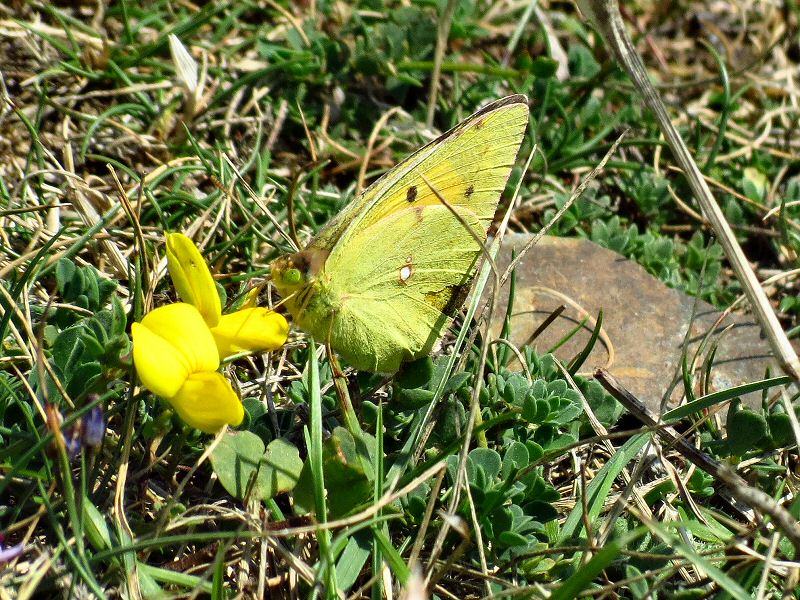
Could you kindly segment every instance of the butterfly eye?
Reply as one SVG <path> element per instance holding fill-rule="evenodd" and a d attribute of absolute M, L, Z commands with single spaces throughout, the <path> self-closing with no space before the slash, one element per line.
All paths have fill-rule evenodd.
<path fill-rule="evenodd" d="M 291 268 L 286 270 L 283 274 L 283 278 L 284 282 L 288 285 L 295 285 L 301 283 L 302 279 L 302 275 L 299 269 L 295 268 Z"/>

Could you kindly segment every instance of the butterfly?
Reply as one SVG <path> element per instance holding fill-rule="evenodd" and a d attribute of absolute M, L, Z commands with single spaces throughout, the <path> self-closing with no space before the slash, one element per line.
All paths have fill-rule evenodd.
<path fill-rule="evenodd" d="M 326 343 L 356 369 L 384 373 L 395 373 L 403 363 L 428 355 L 464 301 L 478 263 L 487 234 L 526 131 L 529 113 L 526 96 L 514 95 L 494 101 L 403 160 L 355 198 L 300 251 L 272 261 L 271 278 L 296 324 L 322 343 Z"/>

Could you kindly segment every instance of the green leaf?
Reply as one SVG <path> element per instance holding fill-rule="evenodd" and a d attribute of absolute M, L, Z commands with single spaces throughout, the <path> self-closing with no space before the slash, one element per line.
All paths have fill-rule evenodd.
<path fill-rule="evenodd" d="M 480 467 L 483 471 L 488 482 L 494 481 L 500 472 L 502 463 L 500 455 L 494 450 L 487 448 L 475 448 L 469 453 L 469 457 L 473 462 L 476 467 Z"/>
<path fill-rule="evenodd" d="M 688 489 L 694 494 L 701 497 L 710 497 L 714 495 L 715 491 L 713 486 L 714 480 L 711 476 L 698 468 L 694 470 L 687 484 Z"/>
<path fill-rule="evenodd" d="M 566 382 L 562 380 L 547 381 L 538 378 L 529 388 L 524 396 L 521 415 L 523 419 L 533 424 L 541 424 L 546 423 L 563 425 L 572 421 L 582 413 L 582 408 L 579 397 L 575 391 L 568 388 Z"/>
<path fill-rule="evenodd" d="M 623 411 L 622 405 L 608 393 L 604 389 L 597 381 L 593 380 L 587 382 L 582 390 L 587 401 L 597 419 L 604 425 L 609 428 L 616 423 Z"/>
<path fill-rule="evenodd" d="M 65 377 L 67 381 L 66 391 L 72 397 L 76 397 L 83 393 L 87 393 L 98 390 L 95 389 L 99 379 L 102 375 L 102 366 L 98 361 L 93 361 L 82 364 L 74 370 L 65 373 Z"/>
<path fill-rule="evenodd" d="M 519 480 L 526 486 L 526 496 L 531 499 L 547 503 L 560 500 L 560 495 L 556 489 L 548 482 L 543 478 L 538 469 L 530 472 Z"/>
<path fill-rule="evenodd" d="M 507 478 L 512 471 L 524 468 L 529 464 L 529 453 L 527 447 L 521 442 L 513 440 L 506 446 L 506 450 L 503 456 L 501 472 L 503 479 Z"/>
<path fill-rule="evenodd" d="M 389 566 L 392 572 L 397 578 L 401 585 L 406 585 L 411 575 L 411 572 L 402 556 L 393 545 L 391 539 L 386 535 L 382 529 L 377 529 L 374 533 L 374 538 L 386 562 Z"/>
<path fill-rule="evenodd" d="M 246 413 L 251 421 L 255 421 L 267 414 L 267 409 L 264 402 L 263 402 L 258 398 L 253 396 L 243 399 L 243 405 Z M 253 429 L 249 425 L 247 429 Z"/>
<path fill-rule="evenodd" d="M 55 270 L 56 283 L 59 293 L 63 296 L 65 296 L 67 287 L 72 280 L 76 269 L 74 262 L 68 259 L 62 258 L 56 263 Z"/>
<path fill-rule="evenodd" d="M 549 439 L 545 447 L 549 451 L 553 451 L 570 446 L 574 445 L 578 440 L 576 436 L 570 433 L 563 433 Z"/>
<path fill-rule="evenodd" d="M 647 580 L 641 577 L 641 571 L 632 565 L 625 565 L 625 578 L 633 581 L 627 586 L 636 599 L 648 597 L 650 591 Z"/>
<path fill-rule="evenodd" d="M 219 546 L 213 567 L 212 591 L 211 596 L 212 600 L 221 600 L 226 597 L 225 588 L 225 553 L 224 546 Z"/>
<path fill-rule="evenodd" d="M 283 438 L 279 438 L 274 440 L 267 445 L 262 468 L 259 479 L 259 483 L 262 499 L 268 499 L 276 494 L 292 490 L 296 484 L 303 464 L 297 447 Z M 268 476 L 268 485 L 266 482 Z"/>
<path fill-rule="evenodd" d="M 775 412 L 768 416 L 768 422 L 770 435 L 776 447 L 786 446 L 792 444 L 794 439 L 794 435 L 790 417 L 784 412 Z"/>
<path fill-rule="evenodd" d="M 210 459 L 215 472 L 224 488 L 233 496 L 239 499 L 243 499 L 252 480 L 253 493 L 257 498 L 268 499 L 279 493 L 292 490 L 296 484 L 303 466 L 298 449 L 289 442 L 281 438 L 272 441 L 266 448 L 262 439 L 254 433 L 247 431 L 232 431 L 227 433 L 212 453 Z"/>
<path fill-rule="evenodd" d="M 554 590 L 553 594 L 550 596 L 550 600 L 566 600 L 578 597 L 579 593 L 589 588 L 594 578 L 614 560 L 620 555 L 624 543 L 615 540 L 606 543 L 592 558 L 589 562 L 585 564 Z"/>
<path fill-rule="evenodd" d="M 250 432 L 228 432 L 211 454 L 210 460 L 220 482 L 229 494 L 239 499 L 244 498 L 250 478 L 260 469 L 261 460 L 265 451 L 265 446 L 261 438 Z"/>
<path fill-rule="evenodd" d="M 748 600 L 753 597 L 743 589 L 737 580 L 718 567 L 706 556 L 697 553 L 693 547 L 683 541 L 681 537 L 668 532 L 669 528 L 683 527 L 683 522 L 675 522 L 666 527 L 659 523 L 653 523 L 651 529 L 657 535 L 671 548 L 674 555 L 684 557 L 704 571 L 710 580 L 736 600 Z"/>
<path fill-rule="evenodd" d="M 769 181 L 767 177 L 755 167 L 746 167 L 743 172 L 742 185 L 745 195 L 754 201 L 759 202 L 763 200 L 769 188 Z"/>
<path fill-rule="evenodd" d="M 451 481 L 455 483 L 459 464 L 459 455 L 453 454 L 448 456 L 446 460 L 447 464 L 447 470 Z M 466 478 L 470 483 L 474 482 L 476 478 L 476 470 L 475 465 L 468 454 L 464 467 Z"/>
<path fill-rule="evenodd" d="M 86 275 L 85 280 L 86 286 L 84 292 L 87 298 L 88 306 L 93 309 L 100 307 L 100 297 L 97 274 L 93 269 L 85 271 Z"/>
<path fill-rule="evenodd" d="M 542 409 L 541 402 L 537 399 L 533 397 L 527 397 L 524 402 L 520 416 L 529 423 L 536 424 L 541 423 L 546 414 L 542 414 L 541 407 Z"/>
<path fill-rule="evenodd" d="M 84 350 L 84 343 L 80 340 L 83 330 L 81 325 L 76 325 L 63 330 L 56 339 L 52 349 L 53 361 L 62 371 L 67 371 L 78 363 L 81 356 Z"/>
<path fill-rule="evenodd" d="M 196 588 L 197 590 L 207 594 L 211 594 L 212 583 L 202 577 L 179 572 L 169 569 L 157 567 L 137 561 L 136 568 L 140 577 L 140 585 L 142 582 L 142 577 L 146 578 L 148 587 L 142 586 L 142 597 L 149 599 L 172 598 L 174 594 L 168 595 L 158 587 L 157 582 L 162 582 L 172 586 L 183 586 L 187 588 Z"/>
<path fill-rule="evenodd" d="M 116 290 L 118 286 L 117 282 L 103 277 L 98 278 L 99 300 L 99 306 L 103 305 L 111 298 L 113 299 L 112 295 Z"/>
<path fill-rule="evenodd" d="M 96 339 L 100 348 L 98 351 L 100 356 L 105 355 L 105 347 L 108 343 L 108 332 L 111 326 L 111 315 L 109 311 L 105 310 L 101 310 L 96 312 L 93 317 L 84 321 L 87 334 Z"/>
<path fill-rule="evenodd" d="M 393 399 L 397 401 L 397 406 L 403 409 L 416 409 L 430 404 L 434 397 L 435 393 L 427 389 L 413 388 L 409 389 L 400 387 L 395 388 Z"/>
<path fill-rule="evenodd" d="M 586 488 L 586 504 L 588 508 L 588 515 L 584 515 L 584 509 L 583 502 L 577 502 L 561 529 L 559 536 L 559 543 L 576 536 L 582 527 L 584 518 L 588 518 L 588 522 L 592 523 L 599 515 L 603 507 L 604 502 L 609 493 L 615 479 L 626 465 L 635 458 L 638 453 L 648 440 L 648 435 L 640 434 L 629 439 L 595 475 Z"/>
<path fill-rule="evenodd" d="M 349 538 L 347 544 L 338 561 L 336 567 L 336 577 L 341 590 L 345 591 L 350 589 L 354 585 L 358 578 L 364 565 L 369 558 L 371 551 L 370 537 L 372 532 L 367 530 L 363 530 L 358 532 Z"/>
<path fill-rule="evenodd" d="M 112 549 L 112 538 L 107 524 L 104 517 L 100 512 L 88 498 L 84 495 L 82 504 L 84 520 L 84 532 L 89 542 L 95 550 L 99 551 Z"/>
<path fill-rule="evenodd" d="M 546 501 L 535 500 L 525 504 L 523 508 L 527 514 L 533 517 L 541 523 L 546 523 L 558 519 L 559 513 L 550 502 Z M 557 495 L 559 494 L 552 488 L 549 488 Z M 555 498 L 553 502 L 559 498 Z"/>
<path fill-rule="evenodd" d="M 467 419 L 466 412 L 463 404 L 450 397 L 442 402 L 437 424 L 431 435 L 431 444 L 438 445 L 444 446 L 458 439 L 463 432 Z"/>
<path fill-rule="evenodd" d="M 405 363 L 395 377 L 395 383 L 399 388 L 410 389 L 420 388 L 427 385 L 432 378 L 434 369 L 433 361 L 427 356 L 410 363 Z"/>
<path fill-rule="evenodd" d="M 583 45 L 573 45 L 569 46 L 568 59 L 569 70 L 573 77 L 584 78 L 593 78 L 600 70 L 600 66 L 593 57 L 591 51 Z"/>
<path fill-rule="evenodd" d="M 530 66 L 530 70 L 532 74 L 539 78 L 546 79 L 553 77 L 557 71 L 558 67 L 558 62 L 551 58 L 544 56 L 539 56 L 534 60 L 533 60 Z"/>
<path fill-rule="evenodd" d="M 372 493 L 372 483 L 364 472 L 361 459 L 358 455 L 353 437 L 345 428 L 337 427 L 323 446 L 323 466 L 324 480 L 327 491 L 328 512 L 332 518 L 339 518 L 367 500 Z M 295 510 L 301 514 L 314 512 L 313 480 L 309 462 L 305 461 L 294 491 Z M 364 435 L 365 440 L 374 442 L 374 438 Z M 368 451 L 374 451 L 374 445 Z"/>
<path fill-rule="evenodd" d="M 787 376 L 780 376 L 726 389 L 703 396 L 693 401 L 671 410 L 665 413 L 663 417 L 663 422 L 668 422 L 681 419 L 689 415 L 723 402 L 735 397 L 781 385 L 785 385 L 790 383 L 794 380 Z"/>
<path fill-rule="evenodd" d="M 85 269 L 81 268 L 76 268 L 70 281 L 65 290 L 65 299 L 85 307 L 88 307 L 87 299 L 84 293 L 86 286 L 86 276 Z M 80 301 L 82 297 L 84 301 Z"/>
<path fill-rule="evenodd" d="M 96 333 L 88 327 L 84 327 L 81 336 L 81 340 L 85 346 L 85 350 L 84 352 L 88 359 L 98 359 L 105 355 L 105 348 L 101 341 L 93 334 Z M 89 320 L 86 324 L 90 324 L 93 320 Z"/>
<path fill-rule="evenodd" d="M 730 408 L 727 420 L 728 444 L 731 454 L 739 456 L 758 447 L 758 442 L 768 434 L 767 422 L 763 414 L 754 411 L 748 408 L 738 408 L 738 402 L 733 402 Z"/>
<path fill-rule="evenodd" d="M 501 547 L 528 546 L 528 538 L 513 531 L 503 531 L 496 538 Z M 531 541 L 535 541 L 535 538 L 531 538 Z"/>
<path fill-rule="evenodd" d="M 472 376 L 470 372 L 459 372 L 451 376 L 447 383 L 445 387 L 445 393 L 449 393 L 457 391 L 464 386 L 466 386 Z"/>
<path fill-rule="evenodd" d="M 145 563 L 141 563 L 137 561 L 137 567 L 135 571 L 138 577 L 140 591 L 143 598 L 151 598 L 155 600 L 165 599 L 169 597 L 167 593 L 161 588 L 153 577 L 150 569 L 143 567 L 150 567 Z"/>
<path fill-rule="evenodd" d="M 536 442 L 532 440 L 525 441 L 525 446 L 528 452 L 529 456 L 529 461 L 534 462 L 538 461 L 544 454 L 544 449 L 541 445 Z"/>
<path fill-rule="evenodd" d="M 497 378 L 498 388 L 501 392 L 505 401 L 512 405 L 515 404 L 522 406 L 530 387 L 525 377 L 517 374 L 512 374 L 505 379 Z"/>

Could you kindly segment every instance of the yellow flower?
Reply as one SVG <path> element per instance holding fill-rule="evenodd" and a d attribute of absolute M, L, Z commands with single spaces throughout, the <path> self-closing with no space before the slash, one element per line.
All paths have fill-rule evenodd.
<path fill-rule="evenodd" d="M 178 233 L 169 233 L 166 237 L 167 260 L 168 270 L 179 297 L 185 302 L 194 306 L 201 314 L 210 328 L 216 326 L 221 316 L 221 305 L 217 288 L 206 263 L 194 243 L 185 235 Z"/>
<path fill-rule="evenodd" d="M 178 294 L 182 300 L 196 307 L 210 329 L 217 344 L 220 359 L 241 352 L 259 352 L 275 350 L 284 344 L 288 335 L 288 323 L 283 316 L 266 308 L 254 306 L 258 291 L 253 290 L 248 296 L 243 309 L 226 315 L 221 315 L 221 305 L 217 289 L 209 270 L 199 251 L 189 238 L 179 233 L 169 233 L 167 237 L 167 249 L 168 269 Z"/>
<path fill-rule="evenodd" d="M 224 424 L 239 425 L 244 415 L 242 404 L 230 384 L 221 373 L 217 372 L 219 365 L 218 351 L 212 335 L 198 310 L 189 304 L 175 303 L 155 309 L 146 315 L 140 323 L 134 323 L 132 329 L 134 362 L 143 385 L 151 391 L 169 401 L 181 418 L 191 426 L 208 433 L 216 433 Z"/>
<path fill-rule="evenodd" d="M 226 424 L 237 425 L 241 423 L 244 413 L 241 402 L 226 378 L 217 371 L 221 360 L 235 353 L 271 351 L 283 346 L 288 336 L 288 324 L 283 316 L 268 309 L 253 306 L 258 292 L 249 294 L 244 309 L 222 316 L 220 298 L 208 267 L 193 242 L 181 233 L 167 234 L 167 250 L 168 268 L 179 296 L 184 302 L 156 308 L 132 326 L 134 363 L 143 385 L 155 394 L 166 399 L 186 423 L 205 432 L 214 433 Z"/>
<path fill-rule="evenodd" d="M 217 326 L 210 329 L 217 346 L 220 359 L 240 352 L 273 350 L 279 348 L 286 341 L 288 334 L 288 322 L 280 315 L 262 307 L 255 307 L 240 310 L 230 314 L 222 315 Z"/>

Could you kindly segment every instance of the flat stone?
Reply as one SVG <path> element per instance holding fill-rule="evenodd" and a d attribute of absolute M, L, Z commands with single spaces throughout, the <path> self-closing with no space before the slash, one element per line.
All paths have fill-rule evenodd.
<path fill-rule="evenodd" d="M 515 300 L 512 318 L 511 341 L 519 347 L 529 342 L 541 354 L 550 349 L 578 326 L 580 330 L 566 343 L 555 350 L 553 354 L 566 363 L 582 350 L 590 339 L 595 319 L 602 308 L 603 329 L 610 345 L 599 340 L 581 369 L 581 374 L 590 374 L 596 367 L 605 367 L 656 414 L 662 412 L 661 403 L 666 400 L 666 407 L 674 407 L 683 395 L 682 356 L 686 350 L 690 361 L 695 360 L 696 373 L 705 373 L 706 360 L 713 360 L 707 389 L 712 392 L 762 379 L 768 366 L 774 376 L 781 373 L 757 324 L 747 316 L 721 313 L 708 304 L 664 285 L 638 264 L 587 240 L 549 237 L 545 236 L 518 264 Z M 516 234 L 505 237 L 497 264 L 503 269 L 509 264 L 513 251 L 519 253 L 532 236 Z M 494 317 L 492 331 L 497 335 L 505 315 L 509 285 L 501 291 L 498 313 Z M 568 307 L 531 343 L 531 336 L 552 312 L 563 303 Z M 760 407 L 760 392 L 743 398 L 746 403 Z M 705 392 L 699 385 L 694 394 L 701 395 Z M 592 319 L 581 326 L 587 315 Z"/>

